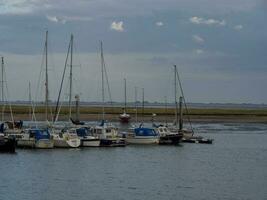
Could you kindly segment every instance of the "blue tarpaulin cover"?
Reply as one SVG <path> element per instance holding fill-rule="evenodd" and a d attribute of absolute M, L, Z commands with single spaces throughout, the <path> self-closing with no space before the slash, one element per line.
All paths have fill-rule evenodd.
<path fill-rule="evenodd" d="M 134 131 L 136 136 L 157 136 L 157 134 L 154 129 L 148 128 L 135 128 Z"/>

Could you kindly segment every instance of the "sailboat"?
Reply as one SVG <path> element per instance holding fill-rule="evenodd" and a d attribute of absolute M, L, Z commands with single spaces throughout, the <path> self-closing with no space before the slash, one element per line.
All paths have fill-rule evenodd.
<path fill-rule="evenodd" d="M 8 94 L 7 93 L 7 82 L 5 78 L 5 70 L 4 61 L 4 57 L 1 57 L 1 95 L 2 113 L 2 129 L 1 127 L 0 132 L 4 133 L 5 135 L 14 136 L 20 133 L 23 125 L 23 121 L 19 120 L 20 121 L 15 121 L 13 116 L 11 104 L 9 102 L 9 104 L 11 119 L 10 121 L 5 121 L 4 118 L 6 102 Z M 5 88 L 6 90 L 6 95 L 5 92 Z"/>
<path fill-rule="evenodd" d="M 127 99 L 126 92 L 126 80 L 124 77 L 124 104 L 123 113 L 119 115 L 120 122 L 123 123 L 129 123 L 130 118 L 131 118 L 129 114 L 126 113 L 126 108 L 127 102 L 126 104 Z"/>
<path fill-rule="evenodd" d="M 183 138 L 183 134 L 178 131 L 179 132 L 171 130 L 166 126 L 168 125 L 157 125 L 153 124 L 159 134 L 159 144 L 164 145 L 170 145 L 168 144 L 174 145 L 178 144 L 182 139 Z M 174 76 L 175 74 L 174 81 L 174 86 L 175 108 L 175 121 L 174 123 L 177 131 L 178 117 L 178 111 L 177 92 L 177 81 L 176 64 L 174 67 Z M 182 116 L 181 118 L 182 113 L 180 109 L 180 111 L 179 131 L 181 127 L 182 129 Z M 181 103 L 181 99 L 180 97 L 180 101 Z"/>
<path fill-rule="evenodd" d="M 134 128 L 127 133 L 126 138 L 126 142 L 130 144 L 158 144 L 159 142 L 159 134 L 152 128 L 144 127 L 142 122 L 139 127 L 135 128 Z M 142 105 L 142 121 L 144 117 L 144 87 L 142 90 L 143 107 Z"/>
<path fill-rule="evenodd" d="M 177 69 L 176 65 L 174 65 L 175 83 L 175 121 L 174 123 L 175 127 L 173 127 L 173 132 L 177 132 L 178 134 L 182 135 L 182 139 L 181 141 L 185 143 L 201 143 L 212 144 L 213 140 L 214 139 L 206 139 L 201 136 L 198 136 L 194 135 L 193 127 L 192 126 L 191 121 L 188 115 L 188 120 L 191 128 L 191 130 L 184 129 L 183 124 L 183 103 L 184 103 L 187 114 L 188 114 L 188 111 L 186 103 L 182 86 Z M 178 99 L 180 99 L 179 102 L 179 128 L 177 127 L 178 123 L 178 107 L 176 91 L 176 84 L 178 78 L 178 81 L 181 93 L 182 96 Z"/>
<path fill-rule="evenodd" d="M 7 152 L 14 153 L 15 151 L 16 140 L 15 139 L 13 136 L 9 136 L 7 133 L 11 130 L 8 126 L 5 130 L 5 125 L 10 125 L 6 123 L 12 123 L 13 126 L 15 122 L 14 123 L 12 112 L 11 113 L 12 122 L 6 122 L 1 124 L 0 127 L 0 152 Z M 1 79 L 1 86 L 2 90 L 1 94 L 2 112 L 2 120 L 3 122 L 4 110 L 4 72 L 4 57 L 2 57 L 1 60 L 2 60 L 1 65 L 1 70 L 2 74 Z M 15 127 L 12 128 L 12 132 L 13 134 L 13 129 L 15 129 Z"/>
<path fill-rule="evenodd" d="M 22 131 L 21 136 L 17 141 L 17 145 L 20 147 L 39 148 L 53 148 L 54 146 L 54 141 L 52 136 L 48 128 L 40 128 L 34 127 L 36 128 L 30 128 Z M 46 31 L 45 42 L 45 116 L 47 122 L 48 120 L 48 105 L 49 99 L 48 92 L 48 31 Z"/>
<path fill-rule="evenodd" d="M 124 139 L 119 137 L 118 132 L 118 128 L 117 128 L 111 124 L 106 122 L 105 117 L 105 105 L 104 107 L 105 101 L 105 96 L 104 77 L 104 72 L 107 80 L 107 77 L 104 58 L 103 52 L 103 48 L 102 41 L 100 42 L 101 60 L 101 65 L 102 85 L 102 120 L 100 124 L 95 126 L 92 126 L 90 130 L 91 130 L 92 135 L 100 139 L 100 146 L 109 147 L 124 147 L 126 144 Z"/>
<path fill-rule="evenodd" d="M 54 145 L 55 147 L 60 148 L 76 148 L 80 146 L 81 145 L 81 141 L 76 132 L 74 132 L 69 129 L 64 129 L 60 131 L 54 131 L 53 135 Z M 70 44 L 69 42 L 68 52 L 64 68 L 63 75 L 60 88 L 57 104 L 55 114 L 55 115 L 59 114 L 57 112 L 59 101 L 64 79 L 66 67 L 67 67 L 67 62 L 69 54 L 69 50 L 70 52 L 70 75 L 69 102 L 69 117 L 71 120 L 71 115 L 72 93 L 72 67 L 73 56 L 72 58 L 73 52 L 73 35 L 71 35 Z M 54 117 L 54 121 L 55 119 L 57 117 Z"/>

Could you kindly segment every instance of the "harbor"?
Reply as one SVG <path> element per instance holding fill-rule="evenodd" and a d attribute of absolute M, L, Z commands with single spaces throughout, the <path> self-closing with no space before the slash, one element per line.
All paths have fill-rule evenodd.
<path fill-rule="evenodd" d="M 196 123 L 195 127 L 200 135 L 206 138 L 212 138 L 216 141 L 212 145 L 192 144 L 183 143 L 177 146 L 158 146 L 130 145 L 125 148 L 105 148 L 45 149 L 40 150 L 28 149 L 17 149 L 17 154 L 0 154 L 1 164 L 0 199 L 23 199 L 47 199 L 56 198 L 60 200 L 79 199 L 83 200 L 88 199 L 173 199 L 179 198 L 196 200 L 201 198 L 209 200 L 218 199 L 230 199 L 234 196 L 236 200 L 249 199 L 265 199 L 266 192 L 261 186 L 266 184 L 266 147 L 267 139 L 265 130 L 267 129 L 266 124 L 220 123 Z"/>
<path fill-rule="evenodd" d="M 198 0 L 123 0 L 77 0 L 73 1 L 59 0 L 0 0 L 0 200 L 267 200 L 267 164 L 267 55 L 266 0 L 236 0 L 230 1 Z"/>

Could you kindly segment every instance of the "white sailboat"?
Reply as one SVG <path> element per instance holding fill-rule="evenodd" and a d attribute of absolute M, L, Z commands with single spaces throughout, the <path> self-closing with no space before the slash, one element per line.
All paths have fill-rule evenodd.
<path fill-rule="evenodd" d="M 158 144 L 159 142 L 159 136 L 157 132 L 152 128 L 143 127 L 143 121 L 140 126 L 137 128 L 131 129 L 126 135 L 126 142 L 130 144 Z M 142 88 L 142 97 L 143 101 L 142 112 L 142 122 L 144 119 L 144 88 Z"/>
<path fill-rule="evenodd" d="M 71 131 L 70 129 L 66 129 L 65 131 L 54 131 L 53 136 L 54 142 L 54 146 L 57 148 L 76 148 L 80 146 L 81 145 L 81 141 L 76 132 Z M 71 33 L 71 37 L 68 49 L 68 54 L 70 50 L 70 75 L 69 102 L 69 116 L 71 119 L 71 113 L 72 93 L 72 68 L 73 56 L 72 58 L 73 52 L 73 36 Z M 61 91 L 65 73 L 66 68 L 67 64 L 68 55 L 67 54 L 67 57 L 64 69 L 62 80 L 62 84 L 61 84 L 59 96 L 58 101 L 59 103 L 60 95 Z M 56 115 L 57 113 L 57 108 L 55 113 Z M 57 105 L 58 107 L 58 102 Z"/>
<path fill-rule="evenodd" d="M 127 114 L 126 109 L 127 102 L 126 89 L 126 80 L 124 77 L 124 104 L 123 113 L 119 115 L 120 122 L 123 123 L 129 123 L 131 117 L 130 114 Z"/>
<path fill-rule="evenodd" d="M 100 139 L 100 146 L 115 147 L 122 147 L 126 145 L 125 141 L 124 139 L 119 137 L 117 128 L 111 124 L 106 122 L 105 119 L 105 105 L 104 107 L 105 101 L 105 97 L 104 78 L 104 71 L 106 76 L 107 76 L 105 66 L 105 64 L 103 52 L 103 46 L 101 41 L 100 43 L 101 57 L 101 61 L 102 89 L 102 120 L 100 124 L 95 126 L 91 127 L 91 131 L 92 135 Z"/>
<path fill-rule="evenodd" d="M 30 128 L 22 131 L 21 137 L 17 139 L 17 145 L 20 147 L 41 148 L 52 148 L 54 147 L 54 143 L 53 138 L 48 129 L 42 129 L 35 127 L 37 128 Z M 45 118 L 47 122 L 48 120 L 48 105 L 49 99 L 48 92 L 48 31 L 46 31 L 45 44 Z"/>

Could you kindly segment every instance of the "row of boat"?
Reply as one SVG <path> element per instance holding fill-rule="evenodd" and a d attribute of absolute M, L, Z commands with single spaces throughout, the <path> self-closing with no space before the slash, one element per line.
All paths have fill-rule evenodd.
<path fill-rule="evenodd" d="M 2 123 L 0 131 L 2 139 L 0 137 L 0 146 L 4 147 L 4 145 L 16 146 L 23 148 L 36 148 L 40 149 L 55 148 L 66 148 L 89 147 L 123 147 L 129 144 L 164 144 L 177 145 L 183 137 L 183 135 L 177 131 L 175 132 L 171 131 L 168 127 L 161 125 L 149 128 L 141 125 L 139 127 L 131 128 L 126 132 L 121 132 L 113 125 L 103 121 L 100 125 L 90 126 L 84 125 L 65 127 L 61 127 L 31 128 L 9 129 L 9 127 Z"/>

